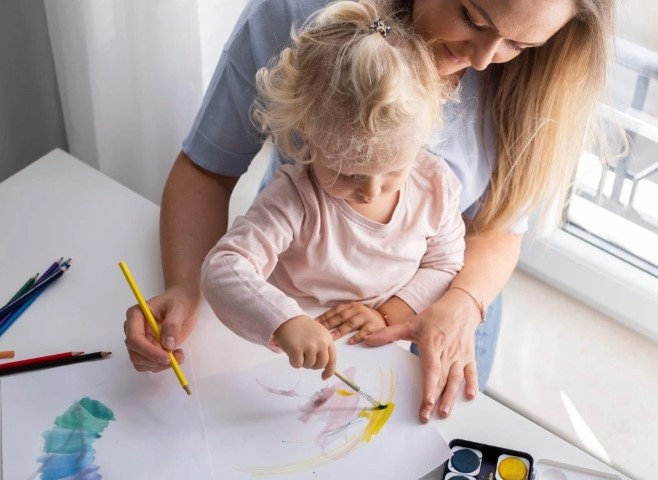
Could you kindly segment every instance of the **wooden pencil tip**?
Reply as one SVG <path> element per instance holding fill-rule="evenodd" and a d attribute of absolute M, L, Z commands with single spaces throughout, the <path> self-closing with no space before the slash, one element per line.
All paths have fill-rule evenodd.
<path fill-rule="evenodd" d="M 186 385 L 184 386 L 183 387 L 185 391 L 186 391 L 188 395 L 191 395 L 191 390 L 189 386 L 190 385 Z"/>
<path fill-rule="evenodd" d="M 105 358 L 111 355 L 113 353 L 111 352 L 101 352 L 101 357 L 104 358 Z"/>
<path fill-rule="evenodd" d="M 70 353 L 74 356 L 78 356 L 84 354 L 84 352 L 80 351 L 76 352 L 72 352 Z"/>

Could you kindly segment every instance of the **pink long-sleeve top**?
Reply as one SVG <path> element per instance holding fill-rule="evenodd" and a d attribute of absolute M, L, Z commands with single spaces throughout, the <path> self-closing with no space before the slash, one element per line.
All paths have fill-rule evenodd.
<path fill-rule="evenodd" d="M 380 224 L 357 213 L 344 201 L 328 195 L 315 183 L 309 165 L 283 165 L 272 183 L 259 194 L 245 216 L 238 218 L 207 256 L 202 267 L 202 288 L 207 300 L 220 320 L 237 334 L 250 341 L 272 348 L 271 338 L 275 330 L 288 319 L 305 314 L 297 301 L 309 297 L 322 306 L 330 307 L 345 302 L 355 301 L 376 308 L 393 296 L 398 296 L 417 313 L 440 298 L 463 265 L 465 227 L 459 209 L 460 183 L 444 160 L 423 149 L 419 154 L 400 193 L 399 200 L 391 219 L 387 224 Z"/>

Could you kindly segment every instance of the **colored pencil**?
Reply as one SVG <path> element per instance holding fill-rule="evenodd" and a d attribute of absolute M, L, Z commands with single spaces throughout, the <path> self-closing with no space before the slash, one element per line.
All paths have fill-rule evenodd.
<path fill-rule="evenodd" d="M 11 298 L 7 304 L 11 303 L 13 301 L 22 295 L 34 284 L 40 274 L 37 273 L 25 282 L 12 298 Z"/>
<path fill-rule="evenodd" d="M 55 354 L 51 355 L 32 358 L 11 362 L 0 364 L 0 371 L 14 368 L 26 365 L 36 364 L 51 361 L 78 356 L 85 352 L 65 352 L 63 353 Z"/>
<path fill-rule="evenodd" d="M 0 319 L 0 336 L 2 336 L 15 322 L 22 314 L 45 290 L 45 289 L 36 292 L 33 296 L 20 306 L 11 312 L 7 314 L 4 318 Z"/>
<path fill-rule="evenodd" d="M 160 341 L 160 328 L 153 316 L 136 283 L 133 278 L 129 269 L 126 263 L 121 261 L 119 265 L 143 313 L 146 318 L 154 336 L 159 343 Z M 191 391 L 188 382 L 179 365 L 172 351 L 168 352 L 172 368 L 181 385 L 188 395 L 191 395 Z"/>
<path fill-rule="evenodd" d="M 63 275 L 63 274 L 71 265 L 64 263 L 57 268 L 55 272 L 47 277 L 43 277 L 40 279 L 26 292 L 0 309 L 0 318 L 5 318 L 8 313 L 12 312 L 26 302 L 36 293 L 40 291 Z"/>
<path fill-rule="evenodd" d="M 96 360 L 105 358 L 111 355 L 111 352 L 95 352 L 93 353 L 85 354 L 52 360 L 34 363 L 28 365 L 24 365 L 8 369 L 0 369 L 0 377 L 3 376 L 43 369 L 56 367 L 73 364 Z"/>
<path fill-rule="evenodd" d="M 13 351 L 0 351 L 0 359 L 9 359 L 14 358 L 15 354 L 15 351 L 11 350 Z"/>
<path fill-rule="evenodd" d="M 62 263 L 65 257 L 61 257 L 53 263 L 44 273 L 43 277 L 46 277 L 54 272 Z"/>
<path fill-rule="evenodd" d="M 65 257 L 60 257 L 60 259 L 52 264 L 44 273 L 44 274 L 40 279 L 38 273 L 28 279 L 22 287 L 18 291 L 10 300 L 8 304 L 12 302 L 29 290 L 35 283 L 37 284 L 41 282 L 46 277 L 54 272 L 56 268 L 60 266 L 64 258 Z M 67 262 L 71 260 L 70 258 Z"/>

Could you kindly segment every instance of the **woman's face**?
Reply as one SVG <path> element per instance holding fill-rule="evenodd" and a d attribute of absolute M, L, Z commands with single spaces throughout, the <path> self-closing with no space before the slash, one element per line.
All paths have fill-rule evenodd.
<path fill-rule="evenodd" d="M 506 62 L 516 57 L 525 49 L 539 46 L 544 43 L 574 16 L 574 0 L 413 0 L 413 18 L 423 36 L 429 43 L 434 53 L 440 73 L 444 75 L 460 74 L 468 67 L 483 71 L 489 64 Z"/>

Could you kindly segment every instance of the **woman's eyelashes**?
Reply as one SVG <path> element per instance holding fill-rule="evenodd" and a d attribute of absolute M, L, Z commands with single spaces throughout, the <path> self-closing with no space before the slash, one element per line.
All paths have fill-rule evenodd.
<path fill-rule="evenodd" d="M 462 5 L 461 8 L 461 16 L 466 26 L 470 28 L 480 32 L 488 30 L 490 27 L 487 25 L 482 25 L 475 22 L 470 15 L 466 7 Z M 507 45 L 512 49 L 518 52 L 522 52 L 526 48 L 513 41 L 506 41 Z"/>
<path fill-rule="evenodd" d="M 461 5 L 461 15 L 464 22 L 468 27 L 478 31 L 484 31 L 488 29 L 488 25 L 481 25 L 474 22 L 465 6 Z"/>

